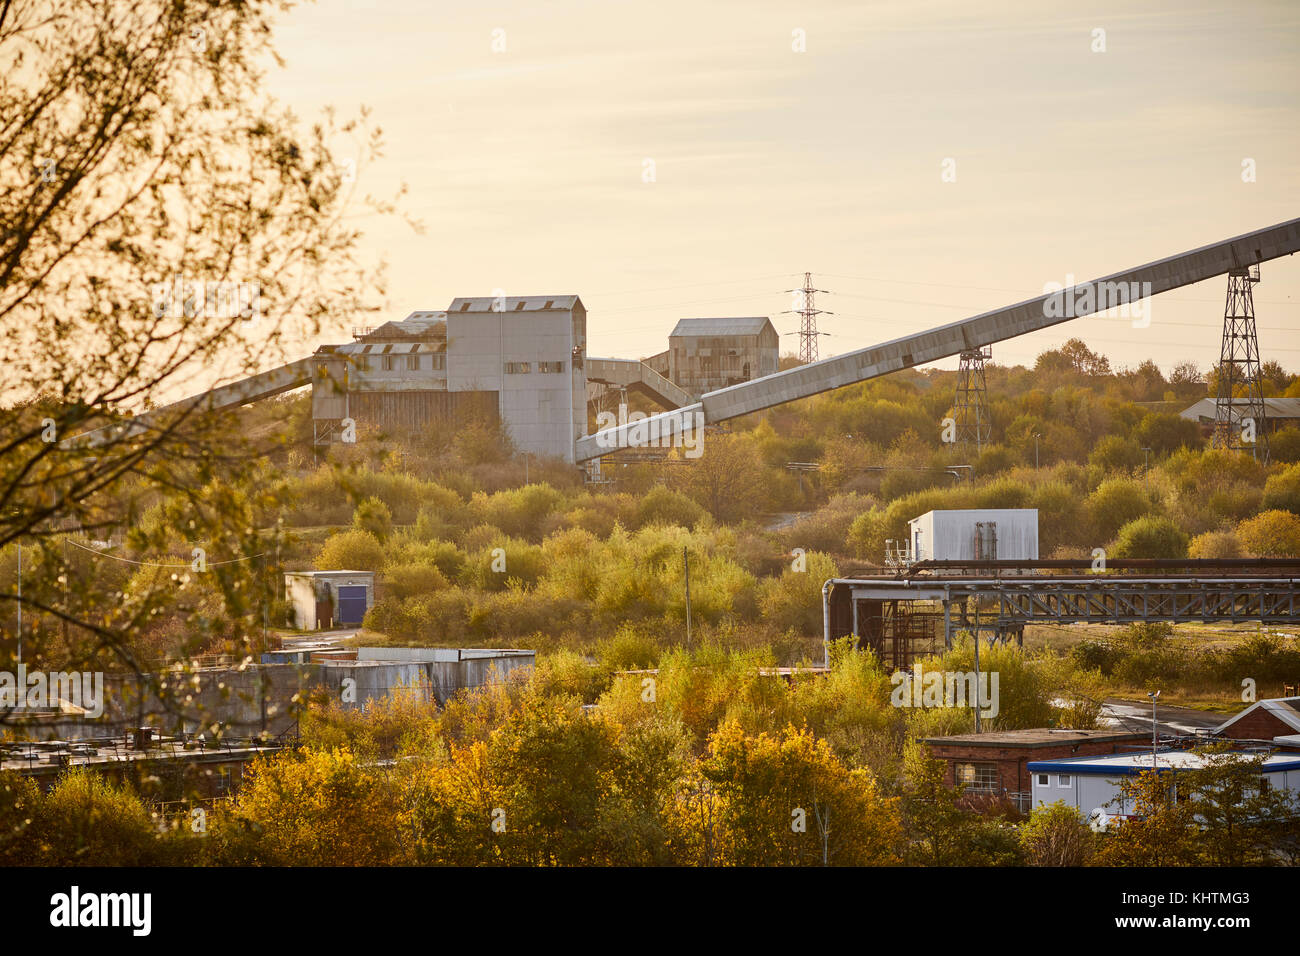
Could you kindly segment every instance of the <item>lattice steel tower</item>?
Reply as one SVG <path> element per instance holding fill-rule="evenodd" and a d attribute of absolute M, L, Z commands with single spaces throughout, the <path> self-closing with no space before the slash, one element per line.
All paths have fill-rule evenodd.
<path fill-rule="evenodd" d="M 985 363 L 991 356 L 991 347 L 965 350 L 961 352 L 953 406 L 955 426 L 955 446 L 966 449 L 973 443 L 977 454 L 987 444 L 991 444 L 991 417 L 988 403 L 985 370 Z"/>
<path fill-rule="evenodd" d="M 1259 265 L 1233 270 L 1229 273 L 1217 384 L 1213 446 L 1220 448 L 1251 451 L 1252 456 L 1268 463 L 1267 433 L 1265 427 L 1266 410 L 1263 398 L 1259 351 L 1253 302 L 1253 285 L 1260 280 Z"/>
<path fill-rule="evenodd" d="M 785 290 L 791 293 L 802 293 L 800 309 L 784 310 L 788 313 L 800 314 L 801 319 L 799 359 L 805 363 L 818 361 L 818 336 L 827 334 L 817 330 L 816 315 L 833 313 L 815 308 L 813 295 L 818 292 L 825 293 L 829 291 L 813 288 L 810 272 L 806 272 L 804 286 L 799 289 Z"/>

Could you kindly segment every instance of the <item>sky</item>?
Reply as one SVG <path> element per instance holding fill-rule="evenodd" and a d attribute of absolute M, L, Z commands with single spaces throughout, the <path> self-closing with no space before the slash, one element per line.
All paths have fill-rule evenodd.
<path fill-rule="evenodd" d="M 422 236 L 401 221 L 356 210 L 366 255 L 388 261 L 387 319 L 446 306 L 455 296 L 579 294 L 588 309 L 589 355 L 640 358 L 662 350 L 679 317 L 767 314 L 782 335 L 782 352 L 798 350 L 792 290 L 810 271 L 819 290 L 821 357 L 861 348 L 1041 294 L 1046 283 L 1088 279 L 1300 216 L 1300 5 L 1290 2 L 971 3 L 964 0 L 889 2 L 523 2 L 450 4 L 413 0 L 323 0 L 296 8 L 280 20 L 277 46 L 286 66 L 270 72 L 267 89 L 306 120 L 330 104 L 345 116 L 366 105 L 385 134 L 384 157 L 358 170 L 361 188 L 380 197 L 407 183 L 402 208 L 426 226 Z M 1205 368 L 1217 362 L 1226 278 L 1157 296 L 1146 328 L 1117 316 L 1084 319 L 993 346 L 997 363 L 1030 365 L 1039 352 L 1077 336 L 1122 368 L 1151 357 L 1166 370 L 1187 359 Z M 1300 257 L 1265 263 L 1255 294 L 1261 352 L 1300 372 Z M 344 328 L 320 341 L 347 341 Z"/>

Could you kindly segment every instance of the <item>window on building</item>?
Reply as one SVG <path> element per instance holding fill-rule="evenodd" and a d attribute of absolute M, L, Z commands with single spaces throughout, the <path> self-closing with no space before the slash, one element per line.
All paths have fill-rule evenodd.
<path fill-rule="evenodd" d="M 563 373 L 564 369 L 564 363 L 562 362 L 540 362 L 538 368 L 539 372 L 549 374 Z"/>
<path fill-rule="evenodd" d="M 393 371 L 395 366 L 395 360 L 393 356 L 387 355 L 382 356 L 382 367 L 384 371 Z"/>
<path fill-rule="evenodd" d="M 955 764 L 955 782 L 960 785 L 964 785 L 968 790 L 987 791 L 997 790 L 998 784 L 997 764 L 989 762 L 968 763 L 960 762 Z"/>
<path fill-rule="evenodd" d="M 407 369 L 411 371 L 417 371 L 420 367 L 420 359 L 419 355 L 413 355 L 415 354 L 407 356 Z"/>
<path fill-rule="evenodd" d="M 531 363 L 527 362 L 509 362 L 505 363 L 505 374 L 526 374 L 531 372 Z"/>
<path fill-rule="evenodd" d="M 371 368 L 369 356 L 364 356 L 359 356 L 356 362 L 359 371 L 368 372 Z"/>
<path fill-rule="evenodd" d="M 435 370 L 445 370 L 445 353 L 438 353 L 431 356 L 432 362 L 431 367 Z"/>
<path fill-rule="evenodd" d="M 1045 787 L 1049 786 L 1049 774 L 1037 774 L 1037 781 L 1039 786 Z"/>
<path fill-rule="evenodd" d="M 1058 787 L 1067 788 L 1072 786 L 1072 779 L 1071 775 L 1058 775 L 1057 779 Z"/>

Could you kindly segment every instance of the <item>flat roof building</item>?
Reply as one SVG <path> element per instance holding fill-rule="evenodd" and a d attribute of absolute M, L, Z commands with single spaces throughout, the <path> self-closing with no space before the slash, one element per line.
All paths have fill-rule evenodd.
<path fill-rule="evenodd" d="M 1153 768 L 1153 753 L 1148 749 L 1119 754 L 1038 761 L 1029 763 L 1027 768 L 1032 776 L 1032 806 L 1045 805 L 1060 801 L 1090 816 L 1100 811 L 1110 818 L 1128 816 L 1134 808 L 1122 798 L 1121 782 Z M 1271 754 L 1263 760 L 1262 776 L 1272 787 L 1300 793 L 1300 754 Z M 1206 767 L 1207 756 L 1193 751 L 1161 750 L 1154 754 L 1154 765 L 1159 773 L 1172 773 L 1176 787 L 1177 772 Z M 1257 753 L 1232 752 L 1239 759 L 1261 756 Z"/>

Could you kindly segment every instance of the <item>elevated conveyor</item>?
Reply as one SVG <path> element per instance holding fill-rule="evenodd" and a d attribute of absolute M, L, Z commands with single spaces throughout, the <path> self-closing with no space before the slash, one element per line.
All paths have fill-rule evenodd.
<path fill-rule="evenodd" d="M 645 363 L 638 360 L 599 358 L 586 357 L 585 368 L 588 381 L 626 389 L 648 397 L 667 409 L 674 409 L 692 404 L 693 396 Z"/>
<path fill-rule="evenodd" d="M 1092 314 L 1118 304 L 1165 292 L 1300 251 L 1300 218 L 1202 247 L 940 327 L 798 367 L 703 395 L 699 402 L 634 423 L 620 425 L 577 439 L 575 457 L 580 462 L 644 443 L 649 435 L 662 444 L 681 431 L 730 419 L 902 369 L 917 366 Z"/>
<path fill-rule="evenodd" d="M 320 361 L 319 356 L 310 356 L 147 412 L 121 423 L 74 436 L 68 441 L 74 445 L 98 446 L 110 439 L 118 439 L 147 430 L 154 420 L 166 420 L 176 413 L 187 410 L 198 411 L 213 410 L 257 402 L 312 383 L 315 368 Z"/>

